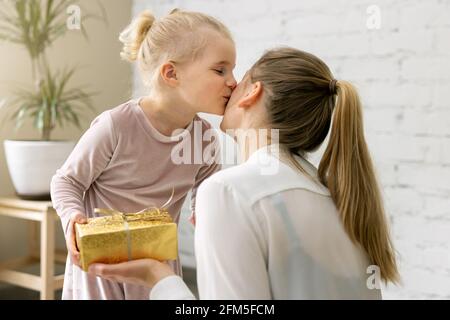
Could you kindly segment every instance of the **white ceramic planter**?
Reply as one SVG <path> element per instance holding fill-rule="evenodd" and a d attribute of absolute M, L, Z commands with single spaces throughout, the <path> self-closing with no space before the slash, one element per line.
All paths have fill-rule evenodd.
<path fill-rule="evenodd" d="M 69 141 L 28 141 L 4 140 L 5 154 L 10 175 L 18 196 L 24 199 L 41 200 L 50 200 L 50 182 L 57 169 L 61 167 L 75 146 L 75 142 Z"/>

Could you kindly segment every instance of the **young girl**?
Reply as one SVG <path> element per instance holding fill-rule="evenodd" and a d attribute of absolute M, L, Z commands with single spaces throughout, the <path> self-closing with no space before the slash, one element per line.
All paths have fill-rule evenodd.
<path fill-rule="evenodd" d="M 342 80 L 335 80 L 326 64 L 314 55 L 291 48 L 282 48 L 266 52 L 249 71 L 233 93 L 221 124 L 221 130 L 241 130 L 278 129 L 278 142 L 273 136 L 263 139 L 256 135 L 257 150 L 241 146 L 240 150 L 248 150 L 245 163 L 216 173 L 202 184 L 197 193 L 195 245 L 199 294 L 201 299 L 381 299 L 380 282 L 397 282 L 399 278 L 394 250 L 389 233 L 381 196 L 364 136 L 361 105 L 356 91 L 350 83 Z M 144 259 L 113 265 L 91 265 L 90 271 L 106 278 L 152 286 L 151 299 L 173 299 L 194 298 L 179 276 L 175 276 L 167 265 L 156 260 Z M 318 169 L 307 161 L 305 155 L 322 145 L 331 127 L 330 139 Z M 279 169 L 270 175 L 262 173 L 269 166 Z"/>
<path fill-rule="evenodd" d="M 180 210 L 188 192 L 192 189 L 192 207 L 194 209 L 196 190 L 203 180 L 220 169 L 217 136 L 204 142 L 203 133 L 212 128 L 210 124 L 197 116 L 198 111 L 221 115 L 236 84 L 232 71 L 235 65 L 235 46 L 229 31 L 222 23 L 209 16 L 199 13 L 175 10 L 158 22 L 148 10 L 140 14 L 119 36 L 124 45 L 122 57 L 130 61 L 137 61 L 145 82 L 150 88 L 149 94 L 142 98 L 129 101 L 103 113 L 94 120 L 65 163 L 52 178 L 51 191 L 53 204 L 62 221 L 69 253 L 65 273 L 63 299 L 148 299 L 149 288 L 105 280 L 85 273 L 79 267 L 79 255 L 74 236 L 74 223 L 86 223 L 86 217 L 94 217 L 94 208 L 109 208 L 125 212 L 136 212 L 153 205 L 160 206 L 168 200 L 174 187 L 174 196 L 167 210 L 172 214 L 174 221 L 178 223 Z M 214 144 L 214 153 L 208 158 L 183 164 L 174 161 L 174 150 L 194 150 L 199 144 L 203 151 L 210 143 Z M 175 273 L 181 275 L 180 262 L 176 261 L 171 265 Z"/>

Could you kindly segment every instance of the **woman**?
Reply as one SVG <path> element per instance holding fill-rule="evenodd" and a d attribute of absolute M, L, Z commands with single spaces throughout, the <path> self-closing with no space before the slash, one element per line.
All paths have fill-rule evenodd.
<path fill-rule="evenodd" d="M 196 207 L 197 217 L 195 240 L 199 294 L 201 299 L 378 299 L 382 297 L 378 285 L 368 286 L 369 270 L 379 271 L 380 278 L 386 282 L 397 282 L 399 278 L 393 246 L 389 234 L 381 196 L 363 133 L 362 108 L 356 91 L 350 83 L 334 79 L 326 64 L 313 55 L 291 48 L 281 48 L 266 52 L 248 72 L 231 96 L 221 126 L 221 130 L 236 129 L 246 132 L 257 129 L 277 129 L 277 136 L 257 137 L 255 149 L 248 139 L 237 139 L 246 160 L 243 164 L 218 172 L 205 181 L 198 190 Z M 150 299 L 186 299 L 194 297 L 179 276 L 174 275 L 166 264 L 154 260 L 144 259 L 113 265 L 92 265 L 90 271 L 105 278 L 146 285 L 152 288 Z M 317 171 L 305 158 L 306 154 L 318 149 L 328 134 L 332 122 L 331 131 L 327 147 Z M 264 173 L 266 167 L 278 168 L 270 174 Z"/>

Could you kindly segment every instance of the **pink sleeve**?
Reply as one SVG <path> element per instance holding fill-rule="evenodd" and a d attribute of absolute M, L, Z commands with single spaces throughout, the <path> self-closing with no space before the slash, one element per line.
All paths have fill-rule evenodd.
<path fill-rule="evenodd" d="M 214 151 L 213 153 L 205 152 L 211 156 L 207 159 L 205 159 L 206 164 L 200 168 L 196 176 L 194 185 L 192 189 L 191 196 L 191 202 L 190 207 L 191 211 L 191 215 L 188 220 L 195 226 L 195 207 L 197 190 L 201 183 L 206 179 L 215 173 L 221 170 L 222 167 L 221 162 L 221 155 L 219 139 L 218 135 L 212 130 L 213 134 L 211 135 L 215 138 L 211 142 L 207 147 Z"/>
<path fill-rule="evenodd" d="M 92 122 L 90 127 L 80 139 L 76 146 L 62 167 L 56 173 L 53 177 L 51 183 L 51 196 L 54 207 L 61 219 L 64 232 L 66 234 L 71 214 L 76 211 L 86 212 L 83 201 L 84 193 L 90 186 L 100 175 L 104 170 L 110 161 L 117 143 L 110 113 L 107 111 L 101 114 Z"/>

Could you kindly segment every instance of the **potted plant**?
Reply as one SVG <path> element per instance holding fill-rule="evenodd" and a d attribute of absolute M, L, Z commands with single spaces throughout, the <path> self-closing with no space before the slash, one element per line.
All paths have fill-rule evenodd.
<path fill-rule="evenodd" d="M 50 192 L 50 182 L 57 169 L 63 164 L 75 145 L 74 141 L 56 141 L 51 139 L 52 131 L 58 126 L 62 127 L 66 124 L 76 125 L 80 129 L 80 120 L 86 110 L 94 111 L 92 100 L 93 92 L 86 91 L 84 87 L 74 87 L 70 85 L 76 68 L 67 68 L 61 71 L 56 71 L 51 68 L 47 56 L 47 49 L 58 39 L 64 36 L 68 30 L 69 8 L 77 4 L 77 0 L 9 0 L 0 2 L 0 40 L 6 41 L 25 47 L 30 59 L 30 71 L 34 87 L 29 89 L 17 89 L 13 94 L 11 101 L 3 102 L 7 111 L 5 118 L 14 120 L 17 128 L 21 127 L 26 119 L 32 119 L 35 128 L 40 132 L 40 139 L 23 141 L 9 140 L 4 140 L 5 154 L 10 175 L 18 196 L 25 199 L 48 200 Z M 90 14 L 84 15 L 79 22 L 79 28 L 87 39 L 87 34 L 82 23 L 90 18 L 106 20 L 102 6 L 102 16 Z"/>

